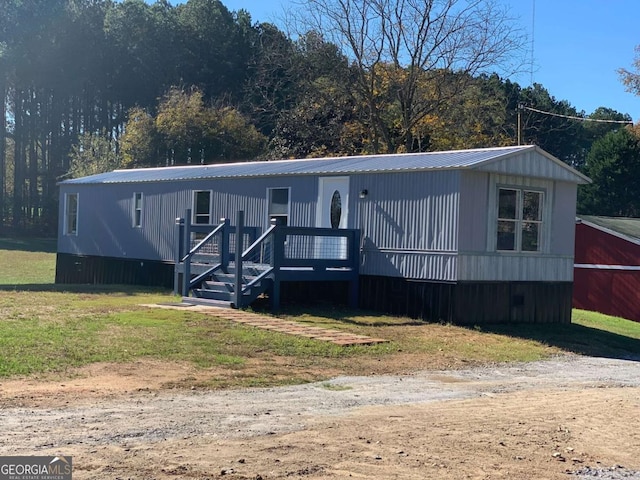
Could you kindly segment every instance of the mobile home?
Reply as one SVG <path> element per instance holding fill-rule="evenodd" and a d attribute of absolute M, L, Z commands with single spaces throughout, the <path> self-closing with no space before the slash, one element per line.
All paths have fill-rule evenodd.
<path fill-rule="evenodd" d="M 589 182 L 588 178 L 534 145 L 441 152 L 241 163 L 121 170 L 61 182 L 56 282 L 64 283 L 125 283 L 173 286 L 180 240 L 175 221 L 212 230 L 225 218 L 231 226 L 236 225 L 238 212 L 243 212 L 243 224 L 260 235 L 268 230 L 272 219 L 287 227 L 320 228 L 358 232 L 357 259 L 358 302 L 361 307 L 420 318 L 470 324 L 492 322 L 569 322 L 571 310 L 577 185 Z"/>

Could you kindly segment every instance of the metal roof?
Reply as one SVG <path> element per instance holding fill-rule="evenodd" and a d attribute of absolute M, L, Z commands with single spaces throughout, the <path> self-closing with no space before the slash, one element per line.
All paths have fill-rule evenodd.
<path fill-rule="evenodd" d="M 640 243 L 640 218 L 616 217 L 611 217 L 584 215 L 579 215 L 578 220 L 602 230 L 615 235 L 625 237 L 629 240 L 635 243 Z"/>
<path fill-rule="evenodd" d="M 290 175 L 298 175 L 399 172 L 456 169 L 470 169 L 527 151 L 536 150 L 580 176 L 577 171 L 534 146 L 521 146 L 406 154 L 376 155 L 254 162 L 152 168 L 126 169 L 63 181 L 62 184 L 97 184 L 155 182 L 223 178 L 264 177 Z"/>

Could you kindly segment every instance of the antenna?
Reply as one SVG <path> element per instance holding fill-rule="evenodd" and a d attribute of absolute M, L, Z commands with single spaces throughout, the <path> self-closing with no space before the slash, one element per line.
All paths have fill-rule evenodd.
<path fill-rule="evenodd" d="M 530 86 L 534 85 L 533 84 L 534 70 L 534 58 L 535 36 L 535 26 L 536 4 L 536 0 L 532 0 L 532 17 L 531 36 L 530 59 Z"/>

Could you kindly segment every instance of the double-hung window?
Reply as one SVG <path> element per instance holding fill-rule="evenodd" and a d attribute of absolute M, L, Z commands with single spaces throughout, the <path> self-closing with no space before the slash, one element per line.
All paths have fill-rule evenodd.
<path fill-rule="evenodd" d="M 138 228 L 142 227 L 142 222 L 143 200 L 143 194 L 140 192 L 135 192 L 133 198 L 133 226 Z"/>
<path fill-rule="evenodd" d="M 212 206 L 211 202 L 212 198 L 212 193 L 209 189 L 205 191 L 194 191 L 193 200 L 193 220 L 194 224 L 201 224 L 206 225 L 211 224 L 212 214 Z"/>
<path fill-rule="evenodd" d="M 543 210 L 544 193 L 540 191 L 512 188 L 498 188 L 498 197 L 497 242 L 497 251 L 537 252 L 542 250 Z"/>
<path fill-rule="evenodd" d="M 282 225 L 288 225 L 289 213 L 289 206 L 290 193 L 289 188 L 270 188 L 268 191 L 268 217 L 270 222 L 273 219 L 278 219 Z"/>
<path fill-rule="evenodd" d="M 64 227 L 64 231 L 65 235 L 78 235 L 78 193 L 70 193 L 65 195 L 65 206 Z"/>

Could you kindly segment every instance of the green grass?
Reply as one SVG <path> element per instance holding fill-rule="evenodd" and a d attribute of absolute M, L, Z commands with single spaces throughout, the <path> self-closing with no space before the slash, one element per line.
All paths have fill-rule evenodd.
<path fill-rule="evenodd" d="M 6 287 L 22 285 L 53 284 L 55 276 L 55 241 L 50 239 L 0 239 L 0 285 Z"/>
<path fill-rule="evenodd" d="M 599 313 L 576 309 L 573 313 L 572 323 L 580 325 L 586 328 L 596 329 L 629 338 L 630 343 L 635 343 L 632 339 L 640 340 L 640 322 L 634 322 L 618 317 L 609 316 Z"/>
<path fill-rule="evenodd" d="M 338 329 L 386 339 L 390 342 L 373 346 L 340 347 L 332 344 L 263 330 L 182 309 L 172 310 L 148 308 L 140 305 L 178 301 L 169 292 L 121 286 L 106 287 L 53 285 L 55 254 L 47 250 L 47 242 L 10 241 L 0 239 L 0 377 L 39 375 L 51 372 L 72 374 L 75 368 L 98 362 L 130 362 L 145 358 L 190 365 L 202 372 L 212 372 L 206 380 L 199 379 L 193 383 L 210 387 L 262 386 L 328 379 L 337 374 L 397 373 L 429 368 L 438 369 L 499 362 L 532 361 L 567 352 L 625 358 L 640 356 L 640 323 L 577 310 L 572 325 L 505 325 L 470 328 L 439 324 L 427 324 L 409 319 L 343 309 L 292 309 L 283 317 L 308 324 Z M 324 389 L 341 388 L 326 382 Z"/>
<path fill-rule="evenodd" d="M 580 310 L 573 310 L 572 323 L 567 325 L 544 324 L 538 325 L 503 325 L 484 327 L 485 331 L 517 338 L 531 340 L 541 345 L 547 345 L 566 352 L 571 352 L 584 355 L 631 359 L 640 359 L 640 323 L 599 313 Z"/>

